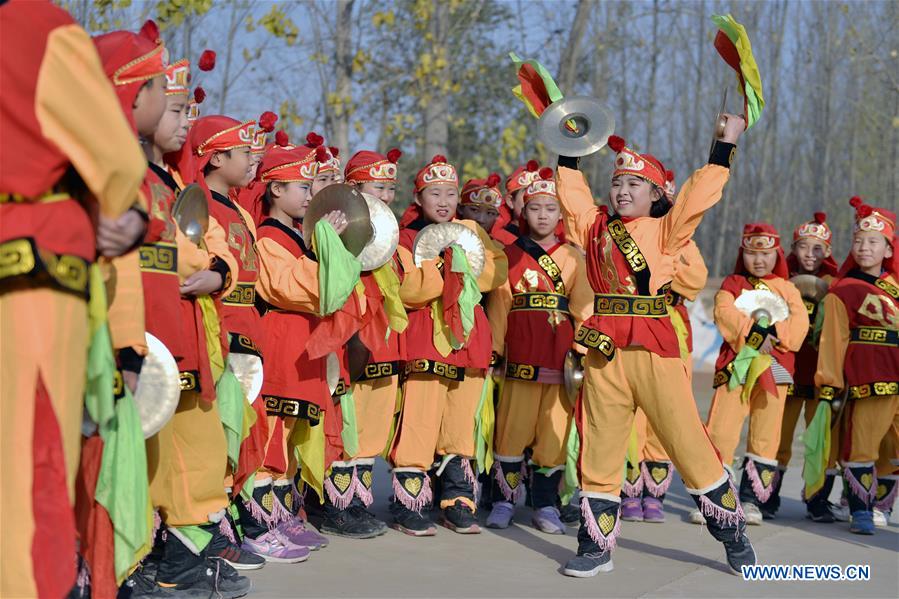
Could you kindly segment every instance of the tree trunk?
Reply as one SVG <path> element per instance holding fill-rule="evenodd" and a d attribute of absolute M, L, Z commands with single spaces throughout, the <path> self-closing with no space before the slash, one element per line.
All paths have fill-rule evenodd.
<path fill-rule="evenodd" d="M 431 95 L 424 109 L 424 159 L 429 160 L 434 154 L 447 154 L 449 135 L 449 93 L 439 90 L 431 90 Z M 446 57 L 447 65 L 435 72 L 437 81 L 445 81 L 450 75 L 449 63 L 450 57 L 447 53 L 447 40 L 450 16 L 449 3 L 445 2 L 435 2 L 434 10 L 429 26 L 432 39 L 433 57 Z"/>
<path fill-rule="evenodd" d="M 590 13 L 596 0 L 579 0 L 566 45 L 563 50 L 560 62 L 558 83 L 563 94 L 569 95 L 574 93 L 574 87 L 576 80 L 578 62 L 581 54 L 581 43 L 588 24 Z"/>
<path fill-rule="evenodd" d="M 335 75 L 334 102 L 327 114 L 329 122 L 327 128 L 331 135 L 330 143 L 340 149 L 341 155 L 347 157 L 349 149 L 349 137 L 351 110 L 353 101 L 352 96 L 352 71 L 353 65 L 352 38 L 352 13 L 355 0 L 338 0 L 337 5 L 335 23 Z"/>

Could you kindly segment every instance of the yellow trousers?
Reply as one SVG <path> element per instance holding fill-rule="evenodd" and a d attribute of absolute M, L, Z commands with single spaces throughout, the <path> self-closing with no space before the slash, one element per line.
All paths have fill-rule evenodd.
<path fill-rule="evenodd" d="M 650 425 L 645 414 L 642 409 L 637 408 L 635 412 L 634 423 L 637 437 L 638 453 L 641 461 L 645 461 L 668 462 L 670 459 L 653 427 Z"/>
<path fill-rule="evenodd" d="M 388 443 L 396 404 L 398 385 L 398 376 L 392 376 L 357 382 L 353 384 L 353 395 L 355 404 L 358 434 L 359 449 L 356 458 L 374 458 L 383 452 Z"/>
<path fill-rule="evenodd" d="M 163 521 L 169 526 L 203 525 L 209 522 L 209 516 L 227 508 L 229 501 L 224 489 L 227 463 L 227 445 L 217 403 L 207 404 L 202 402 L 198 393 L 186 390 L 182 395 L 175 414 L 157 435 L 147 440 L 147 455 L 150 478 L 150 491 L 153 505 L 159 509 Z"/>
<path fill-rule="evenodd" d="M 0 472 L 4 481 L 0 488 L 0 597 L 36 597 L 43 585 L 36 582 L 32 560 L 33 550 L 46 554 L 32 543 L 47 541 L 35 539 L 34 498 L 49 495 L 66 497 L 70 511 L 74 501 L 74 483 L 79 461 L 86 361 L 89 340 L 87 303 L 74 295 L 46 288 L 33 288 L 0 293 Z M 53 465 L 64 473 L 65 488 L 59 488 L 54 481 L 35 480 L 33 445 L 36 419 L 56 419 L 64 464 Z M 36 413 L 36 395 L 40 379 L 53 413 Z M 57 535 L 72 535 L 60 544 L 74 548 L 74 516 L 71 530 L 53 531 Z M 64 586 L 74 584 L 74 568 L 71 568 L 72 581 L 60 581 Z M 68 568 L 62 567 L 59 576 L 68 576 Z M 74 555 L 66 555 L 62 559 L 73 559 Z"/>
<path fill-rule="evenodd" d="M 704 429 L 697 410 L 685 364 L 680 358 L 664 358 L 640 348 L 624 348 L 618 350 L 611 362 L 597 351 L 587 352 L 585 382 L 580 410 L 581 442 L 580 469 L 582 489 L 588 496 L 601 496 L 618 502 L 622 481 L 622 471 L 636 408 L 641 408 L 658 435 L 662 446 L 692 492 L 705 491 L 721 480 L 724 474 L 722 465 Z"/>
<path fill-rule="evenodd" d="M 848 462 L 855 464 L 868 464 L 878 461 L 882 441 L 889 436 L 894 437 L 899 429 L 899 394 L 888 396 L 878 396 L 855 400 L 848 400 L 853 403 L 846 407 L 851 410 L 851 446 L 849 450 Z"/>
<path fill-rule="evenodd" d="M 572 408 L 567 398 L 564 386 L 507 379 L 503 385 L 503 393 L 498 402 L 495 429 L 495 453 L 500 456 L 523 459 L 525 448 L 532 447 L 532 460 L 540 468 L 554 467 L 565 464 L 566 454 L 566 443 L 571 422 Z"/>
<path fill-rule="evenodd" d="M 814 416 L 817 409 L 818 399 L 797 398 L 788 395 L 785 401 L 778 452 L 776 457 L 780 468 L 786 468 L 792 456 L 792 448 L 796 425 L 798 421 L 800 412 L 804 409 L 804 421 L 807 428 Z"/>
<path fill-rule="evenodd" d="M 764 461 L 774 462 L 777 456 L 780 438 L 780 431 L 788 385 L 777 385 L 777 395 L 768 394 L 758 383 L 753 389 L 749 401 L 745 403 L 740 398 L 743 386 L 738 386 L 731 391 L 726 384 L 716 387 L 706 425 L 710 437 L 718 451 L 724 464 L 731 465 L 739 441 L 744 420 L 749 416 L 749 428 L 747 437 L 746 452 Z"/>
<path fill-rule="evenodd" d="M 430 374 L 411 374 L 403 386 L 404 399 L 399 428 L 391 455 L 394 466 L 398 468 L 416 468 L 424 471 L 428 470 L 434 461 L 435 455 L 448 455 L 453 454 L 468 458 L 474 457 L 475 451 L 474 431 L 476 414 L 484 382 L 484 371 L 480 369 L 466 369 L 463 381 L 454 381 Z"/>

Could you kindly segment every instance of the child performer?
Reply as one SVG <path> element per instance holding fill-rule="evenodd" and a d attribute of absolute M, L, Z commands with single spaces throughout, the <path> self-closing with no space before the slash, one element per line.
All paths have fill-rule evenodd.
<path fill-rule="evenodd" d="M 807 427 L 811 421 L 818 406 L 814 381 L 818 355 L 814 330 L 820 307 L 818 303 L 808 298 L 803 298 L 808 312 L 810 328 L 803 345 L 797 353 L 793 384 L 789 387 L 784 409 L 778 453 L 778 471 L 771 496 L 760 508 L 764 516 L 776 514 L 780 504 L 779 492 L 791 458 L 794 433 L 800 412 L 804 409 L 804 419 Z M 791 252 L 787 259 L 790 276 L 809 275 L 821 278 L 828 286 L 838 273 L 838 266 L 832 256 L 831 244 L 832 232 L 826 221 L 826 213 L 816 212 L 812 220 L 803 223 L 794 230 Z M 835 470 L 829 468 L 823 487 L 811 497 L 804 497 L 808 518 L 816 522 L 834 522 L 828 499 L 835 477 Z M 833 450 L 837 447 L 839 443 L 833 443 Z M 831 452 L 836 458 L 836 451 Z"/>
<path fill-rule="evenodd" d="M 591 314 L 592 291 L 587 280 L 583 254 L 557 234 L 561 216 L 552 169 L 546 168 L 525 189 L 521 222 L 522 236 L 505 250 L 509 263 L 509 279 L 490 295 L 487 312 L 493 336 L 493 351 L 504 359 L 505 380 L 497 411 L 492 495 L 493 506 L 486 525 L 492 528 L 507 528 L 514 514 L 515 503 L 524 491 L 525 449 L 533 448 L 531 494 L 534 511 L 533 525 L 548 534 L 565 534 L 558 507 L 560 485 L 566 462 L 566 446 L 573 407 L 566 394 L 562 379 L 565 355 L 572 346 L 576 327 Z"/>
<path fill-rule="evenodd" d="M 715 390 L 707 421 L 709 435 L 727 467 L 732 463 L 744 420 L 748 415 L 750 420 L 740 493 L 747 524 L 761 524 L 762 515 L 760 508 L 771 496 L 777 471 L 777 453 L 783 409 L 788 387 L 793 381 L 794 352 L 800 348 L 808 329 L 807 311 L 798 290 L 789 280 L 786 261 L 777 231 L 769 224 L 752 223 L 744 226 L 734 274 L 725 278 L 715 298 L 715 322 L 724 339 L 716 365 Z M 735 302 L 745 291 L 767 290 L 782 298 L 790 310 L 788 318 L 774 323 L 758 322 L 735 306 Z"/>
<path fill-rule="evenodd" d="M 848 499 L 851 516 L 850 532 L 869 535 L 874 533 L 873 510 L 878 488 L 875 467 L 882 441 L 899 426 L 899 348 L 896 343 L 899 323 L 899 266 L 897 259 L 896 216 L 892 211 L 867 205 L 857 196 L 849 202 L 856 210 L 852 249 L 840 270 L 840 278 L 833 284 L 824 300 L 824 319 L 819 345 L 818 365 L 815 378 L 820 400 L 831 402 L 835 399 L 850 402 L 844 407 L 849 432 L 849 447 L 840 449 L 848 459 L 842 462 L 844 475 L 849 487 Z M 894 465 L 899 456 L 889 456 Z"/>
<path fill-rule="evenodd" d="M 476 282 L 463 258 L 453 254 L 460 249 L 450 247 L 444 252 L 442 269 L 444 282 L 442 296 L 425 306 L 413 306 L 406 332 L 407 346 L 402 414 L 391 453 L 393 463 L 395 500 L 391 505 L 396 527 L 405 533 L 416 536 L 433 535 L 437 531 L 421 510 L 431 502 L 432 493 L 427 473 L 436 456 L 442 461 L 437 471 L 442 481 L 440 507 L 443 511 L 443 523 L 450 529 L 463 534 L 480 532 L 476 517 L 475 476 L 469 460 L 475 456 L 475 419 L 491 354 L 490 330 L 482 308 L 478 305 L 481 291 L 491 291 L 506 279 L 507 261 L 503 252 L 475 222 L 459 221 L 477 233 L 485 248 L 485 267 Z M 430 223 L 447 223 L 455 218 L 458 199 L 458 179 L 455 168 L 439 155 L 419 171 L 415 180 L 415 200 L 401 220 L 400 244 L 411 251 L 416 233 Z"/>
<path fill-rule="evenodd" d="M 742 565 L 755 564 L 755 554 L 744 531 L 743 513 L 732 485 L 700 421 L 674 329 L 666 308 L 665 287 L 673 279 L 675 259 L 698 225 L 704 212 L 720 199 L 736 143 L 745 128 L 744 119 L 727 114 L 724 136 L 713 145 L 708 165 L 695 172 L 681 190 L 674 205 L 664 197 L 666 170 L 655 157 L 628 149 L 621 138 L 611 137 L 609 146 L 617 153 L 610 197 L 613 215 L 597 208 L 583 175 L 570 167 L 577 167 L 577 160 L 561 156 L 557 185 L 569 236 L 586 249 L 588 278 L 594 291 L 594 314 L 578 331 L 574 340 L 588 349 L 585 364 L 585 384 L 575 414 L 581 441 L 579 462 L 582 510 L 578 554 L 565 565 L 563 574 L 584 578 L 612 569 L 611 551 L 619 534 L 619 511 L 622 470 L 636 406 L 642 408 L 697 504 L 709 515 L 708 529 L 725 546 L 729 566 L 738 573 Z"/>

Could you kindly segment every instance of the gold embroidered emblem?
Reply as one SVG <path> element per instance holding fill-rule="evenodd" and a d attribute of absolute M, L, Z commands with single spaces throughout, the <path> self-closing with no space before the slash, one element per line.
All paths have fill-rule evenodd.
<path fill-rule="evenodd" d="M 519 472 L 507 472 L 504 476 L 510 488 L 514 489 L 518 487 L 521 480 L 521 476 Z"/>
<path fill-rule="evenodd" d="M 292 493 L 289 492 L 285 494 L 284 500 L 284 504 L 287 509 L 287 510 L 292 512 L 293 508 L 293 498 Z"/>
<path fill-rule="evenodd" d="M 860 482 L 865 489 L 870 489 L 873 482 L 873 475 L 869 472 L 861 475 Z"/>
<path fill-rule="evenodd" d="M 271 512 L 273 508 L 274 503 L 274 499 L 273 492 L 269 491 L 263 495 L 262 500 L 262 506 L 267 512 Z"/>
<path fill-rule="evenodd" d="M 736 499 L 733 493 L 733 489 L 729 489 L 721 498 L 721 505 L 733 511 L 736 507 Z"/>
<path fill-rule="evenodd" d="M 658 484 L 665 480 L 668 474 L 668 469 L 663 467 L 653 467 L 650 474 L 655 483 Z"/>
<path fill-rule="evenodd" d="M 764 487 L 769 487 L 774 476 L 774 472 L 771 470 L 762 470 L 760 473 L 760 477 Z"/>
<path fill-rule="evenodd" d="M 883 499 L 887 492 L 886 486 L 882 484 L 878 484 L 877 490 L 876 493 L 876 497 L 878 500 Z"/>
<path fill-rule="evenodd" d="M 615 523 L 615 517 L 611 514 L 606 512 L 601 514 L 597 519 L 598 524 L 601 532 L 604 536 L 608 536 L 614 527 Z"/>
<path fill-rule="evenodd" d="M 417 496 L 421 490 L 422 486 L 422 480 L 416 476 L 412 478 L 408 478 L 404 480 L 403 485 L 404 489 L 414 496 Z"/>
<path fill-rule="evenodd" d="M 352 475 L 345 473 L 339 473 L 333 476 L 333 482 L 336 488 L 343 494 L 349 487 L 352 482 Z"/>
<path fill-rule="evenodd" d="M 371 471 L 366 470 L 362 472 L 361 478 L 363 485 L 367 488 L 371 489 L 373 479 Z"/>

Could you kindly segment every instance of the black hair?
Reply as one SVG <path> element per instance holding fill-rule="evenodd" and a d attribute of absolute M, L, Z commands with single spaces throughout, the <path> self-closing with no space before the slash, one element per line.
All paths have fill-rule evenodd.
<path fill-rule="evenodd" d="M 204 177 L 218 168 L 214 166 L 210 163 L 207 163 L 203 168 L 203 173 Z M 231 150 L 226 150 L 223 151 L 218 152 L 230 158 L 231 156 Z"/>
<path fill-rule="evenodd" d="M 667 197 L 663 189 L 658 186 L 653 184 L 653 191 L 657 191 L 659 195 L 659 199 L 653 201 L 650 208 L 649 216 L 653 218 L 662 218 L 669 212 L 673 205 L 673 203 Z"/>
<path fill-rule="evenodd" d="M 263 195 L 261 197 L 262 204 L 266 212 L 268 212 L 273 204 L 273 200 L 271 190 L 272 185 L 274 182 L 267 182 Z"/>

